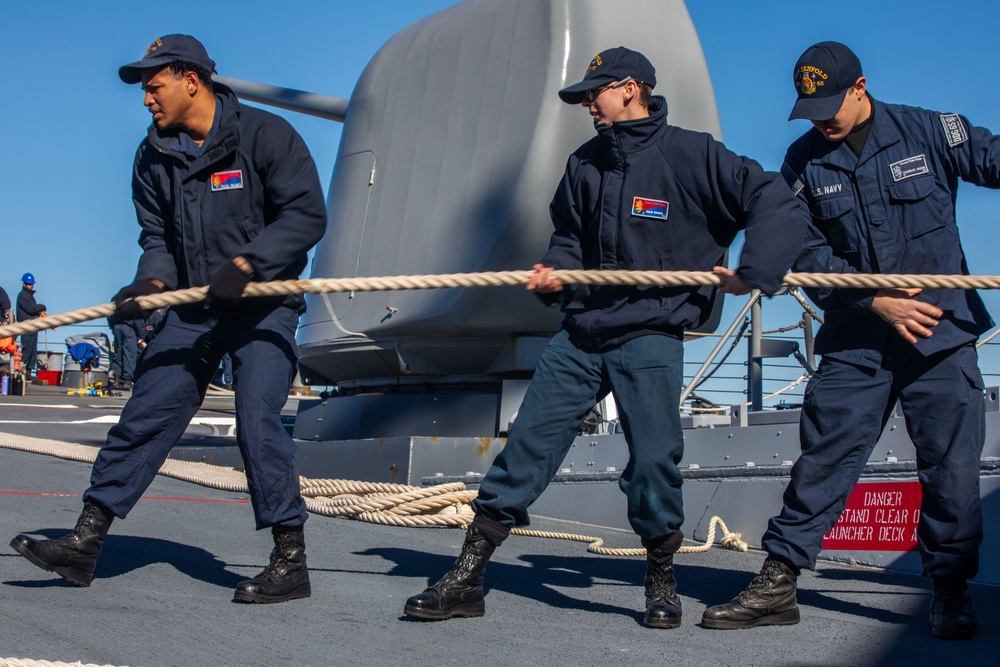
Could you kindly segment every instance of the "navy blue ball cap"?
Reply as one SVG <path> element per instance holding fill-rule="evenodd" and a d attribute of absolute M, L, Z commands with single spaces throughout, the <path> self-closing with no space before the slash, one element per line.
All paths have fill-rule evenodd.
<path fill-rule="evenodd" d="M 846 46 L 837 42 L 828 41 L 816 44 L 805 51 L 794 66 L 793 78 L 798 96 L 788 119 L 826 120 L 833 118 L 841 108 L 848 91 L 863 74 L 859 58 Z"/>
<path fill-rule="evenodd" d="M 198 40 L 191 36 L 179 34 L 171 34 L 159 38 L 147 47 L 144 56 L 141 60 L 119 67 L 119 76 L 122 81 L 128 84 L 140 83 L 142 79 L 142 70 L 162 67 L 176 61 L 184 61 L 193 63 L 202 67 L 211 73 L 215 73 L 215 63 L 209 57 L 206 49 Z"/>
<path fill-rule="evenodd" d="M 560 99 L 569 104 L 580 104 L 586 91 L 630 77 L 640 83 L 655 87 L 656 81 L 654 68 L 647 58 L 638 52 L 620 46 L 600 52 L 590 63 L 582 81 L 559 91 Z"/>

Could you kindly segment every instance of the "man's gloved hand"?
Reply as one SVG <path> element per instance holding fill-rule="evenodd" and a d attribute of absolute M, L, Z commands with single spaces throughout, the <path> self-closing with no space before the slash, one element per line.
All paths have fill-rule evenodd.
<path fill-rule="evenodd" d="M 142 309 L 134 299 L 136 297 L 161 293 L 164 289 L 163 285 L 157 281 L 149 279 L 142 279 L 124 287 L 112 298 L 116 308 L 115 313 L 111 316 L 111 320 L 116 323 L 134 319 L 143 319 L 149 315 L 153 309 Z"/>
<path fill-rule="evenodd" d="M 233 308 L 238 304 L 245 288 L 252 278 L 252 274 L 241 268 L 234 262 L 226 262 L 213 277 L 210 283 L 207 296 L 208 303 L 213 306 L 227 308 Z M 249 265 L 244 258 L 243 262 L 249 269 Z"/>

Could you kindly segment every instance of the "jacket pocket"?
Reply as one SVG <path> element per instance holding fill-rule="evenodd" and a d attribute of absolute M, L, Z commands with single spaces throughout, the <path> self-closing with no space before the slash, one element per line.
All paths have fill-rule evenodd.
<path fill-rule="evenodd" d="M 671 252 L 669 250 L 659 253 L 659 269 L 662 271 L 669 271 L 673 270 L 673 265 Z M 658 287 L 657 289 L 659 293 L 659 304 L 661 308 L 666 308 L 669 304 L 667 289 L 663 287 Z"/>
<path fill-rule="evenodd" d="M 970 386 L 981 391 L 985 391 L 985 382 L 978 366 L 973 363 L 963 363 L 961 367 L 962 371 L 966 378 Z"/>
<path fill-rule="evenodd" d="M 254 224 L 252 217 L 248 216 L 244 217 L 240 226 L 244 242 L 248 244 L 257 236 L 259 232 Z"/>
<path fill-rule="evenodd" d="M 824 198 L 811 205 L 811 213 L 814 225 L 822 234 L 838 256 L 847 253 L 856 253 L 859 245 L 855 229 L 854 202 L 852 196 L 840 196 L 829 198 Z"/>
<path fill-rule="evenodd" d="M 933 193 L 937 186 L 934 176 L 930 175 L 891 183 L 888 185 L 889 203 L 900 211 L 904 235 L 909 239 L 913 239 L 945 226 L 945 221 L 936 202 L 932 201 L 925 201 Z"/>

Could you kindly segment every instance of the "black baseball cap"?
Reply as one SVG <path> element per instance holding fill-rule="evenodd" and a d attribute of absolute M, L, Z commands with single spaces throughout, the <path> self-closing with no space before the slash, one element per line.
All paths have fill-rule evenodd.
<path fill-rule="evenodd" d="M 204 46 L 192 36 L 180 34 L 171 34 L 159 38 L 147 47 L 144 56 L 141 60 L 119 67 L 119 76 L 122 81 L 128 84 L 140 83 L 142 79 L 142 70 L 152 68 L 159 68 L 176 61 L 184 61 L 196 64 L 204 68 L 210 73 L 215 73 L 215 63 L 210 59 Z"/>
<path fill-rule="evenodd" d="M 655 87 L 655 69 L 646 57 L 638 52 L 620 46 L 600 52 L 590 63 L 582 81 L 559 91 L 560 99 L 569 104 L 580 104 L 586 91 L 630 77 L 640 83 Z"/>
<path fill-rule="evenodd" d="M 806 50 L 798 60 L 793 71 L 793 78 L 798 96 L 788 119 L 826 120 L 834 117 L 840 109 L 848 91 L 863 74 L 859 58 L 846 46 L 837 42 L 828 41 L 819 43 Z"/>

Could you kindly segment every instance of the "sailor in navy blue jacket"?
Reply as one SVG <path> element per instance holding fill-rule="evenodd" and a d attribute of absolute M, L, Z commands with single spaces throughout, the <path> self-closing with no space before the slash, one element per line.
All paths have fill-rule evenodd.
<path fill-rule="evenodd" d="M 572 154 L 550 207 L 555 230 L 540 265 L 557 269 L 656 270 L 710 271 L 723 262 L 724 254 L 740 230 L 747 231 L 736 278 L 771 295 L 779 290 L 785 272 L 802 246 L 805 225 L 800 208 L 776 173 L 763 171 L 755 161 L 732 152 L 708 134 L 668 125 L 666 99 L 654 95 L 648 102 L 648 117 L 597 126 L 597 136 Z M 640 335 L 654 333 L 681 336 L 685 330 L 698 328 L 709 317 L 717 290 L 713 287 L 650 287 L 576 286 L 562 291 L 562 307 L 566 315 L 564 326 L 576 340 L 604 349 Z"/>
<path fill-rule="evenodd" d="M 916 454 L 922 501 L 916 534 L 925 576 L 934 579 L 929 630 L 938 638 L 968 639 L 977 623 L 965 583 L 977 574 L 982 528 L 979 481 L 985 424 L 982 376 L 978 367 L 975 339 L 994 324 L 975 290 L 911 289 L 818 289 L 805 291 L 826 313 L 814 349 L 824 356 L 806 389 L 800 423 L 801 455 L 793 467 L 780 514 L 771 519 L 761 544 L 769 555 L 757 579 L 732 602 L 706 609 L 702 623 L 711 628 L 738 628 L 799 622 L 795 580 L 800 569 L 812 569 L 826 533 L 835 525 L 898 399 Z M 969 274 L 954 213 L 958 180 L 994 188 L 1000 187 L 1000 139 L 957 114 L 882 103 L 870 97 L 858 57 L 841 43 L 823 41 L 804 52 L 794 71 L 798 98 L 790 118 L 809 118 L 814 126 L 788 149 L 782 173 L 796 194 L 808 204 L 811 217 L 805 249 L 795 263 L 795 271 L 845 273 Z"/>
<path fill-rule="evenodd" d="M 225 353 L 233 358 L 237 444 L 244 463 L 257 529 L 270 528 L 275 544 L 270 563 L 261 574 L 238 585 L 233 599 L 242 602 L 278 602 L 309 596 L 310 586 L 305 561 L 303 527 L 307 514 L 299 489 L 294 442 L 283 425 L 280 414 L 295 376 L 298 357 L 295 333 L 304 302 L 302 297 L 239 299 L 248 282 L 296 278 L 306 265 L 306 254 L 325 232 L 325 207 L 316 168 L 303 141 L 286 121 L 270 113 L 241 105 L 231 90 L 211 80 L 214 64 L 200 42 L 188 35 L 166 35 L 149 46 L 143 59 L 118 70 L 124 83 L 141 83 L 153 122 L 135 157 L 132 182 L 133 199 L 141 229 L 139 242 L 143 250 L 134 281 L 115 294 L 116 319 L 129 320 L 144 315 L 134 298 L 176 288 L 208 285 L 207 302 L 171 307 L 140 358 L 131 396 L 95 461 L 81 522 L 99 533 L 96 544 L 78 538 L 38 542 L 26 536 L 17 537 L 15 547 L 34 563 L 85 586 L 91 582 L 100 542 L 114 517 L 124 518 L 137 502 L 199 408 Z"/>
<path fill-rule="evenodd" d="M 959 180 L 992 188 L 1000 187 L 1000 140 L 984 128 L 972 126 L 962 115 L 884 103 L 870 98 L 872 110 L 868 138 L 859 157 L 844 143 L 832 143 L 815 130 L 806 133 L 790 146 L 782 169 L 798 194 L 808 203 L 812 219 L 807 250 L 795 264 L 796 271 L 835 273 L 969 274 L 954 211 Z M 815 352 L 877 368 L 892 327 L 871 309 L 876 289 L 806 289 L 807 294 L 825 311 L 825 321 L 817 336 Z M 925 356 L 971 342 L 994 325 L 976 290 L 927 289 L 919 293 L 918 300 L 935 306 L 943 312 L 930 337 L 914 336 L 914 345 Z"/>
<path fill-rule="evenodd" d="M 756 162 L 734 154 L 708 135 L 668 125 L 665 98 L 651 96 L 656 71 L 643 55 L 622 47 L 604 51 L 592 60 L 583 81 L 559 92 L 564 102 L 582 106 L 591 114 L 598 136 L 572 154 L 550 208 L 554 229 L 549 248 L 526 286 L 551 304 L 560 301 L 567 317 L 541 357 L 504 447 L 481 483 L 473 508 L 476 515 L 455 568 L 435 585 L 406 602 L 404 613 L 424 620 L 483 614 L 482 568 L 513 526 L 530 524 L 528 509 L 554 476 L 592 406 L 613 392 L 631 457 L 618 482 L 627 499 L 628 521 L 648 551 L 644 624 L 656 628 L 678 627 L 682 614 L 671 559 L 683 540 L 682 476 L 677 468 L 684 451 L 679 406 L 683 377 L 683 333 L 708 319 L 717 293 L 716 287 L 563 287 L 553 269 L 715 270 L 728 293 L 775 292 L 804 241 L 805 212 L 777 173 L 765 173 Z M 738 231 L 746 229 L 746 243 L 736 271 L 719 266 Z"/>
<path fill-rule="evenodd" d="M 153 124 L 137 152 L 133 172 L 133 200 L 142 230 L 139 242 L 143 249 L 135 280 L 157 279 L 169 289 L 208 285 L 221 267 L 237 256 L 245 257 L 257 281 L 296 279 L 306 265 L 306 253 L 325 232 L 325 208 L 314 163 L 302 139 L 284 119 L 264 111 L 241 105 L 230 89 L 216 81 L 213 85 L 217 102 L 212 132 L 195 155 L 188 153 L 193 147 L 183 135 L 162 132 Z M 293 298 L 300 305 L 301 296 Z"/>

